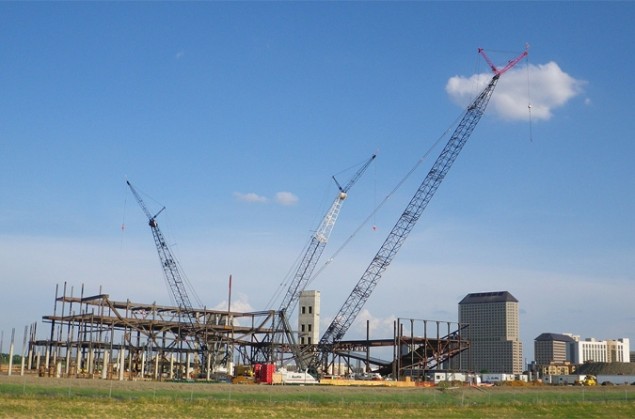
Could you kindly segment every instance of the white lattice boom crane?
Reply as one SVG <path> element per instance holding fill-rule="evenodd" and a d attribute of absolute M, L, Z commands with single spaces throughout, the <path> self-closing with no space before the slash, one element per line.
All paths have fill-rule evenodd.
<path fill-rule="evenodd" d="M 308 283 L 329 239 L 331 233 L 339 215 L 343 202 L 348 197 L 348 192 L 364 173 L 376 156 L 374 153 L 369 160 L 365 162 L 349 181 L 342 187 L 333 176 L 333 178 L 338 188 L 338 194 L 313 235 L 300 262 L 293 278 L 283 299 L 279 310 L 285 313 L 288 319 L 298 302 L 300 294 L 305 288 Z"/>

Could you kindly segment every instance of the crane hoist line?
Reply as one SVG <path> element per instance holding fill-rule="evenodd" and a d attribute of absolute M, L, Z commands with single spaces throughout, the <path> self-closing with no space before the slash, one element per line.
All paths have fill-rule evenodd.
<path fill-rule="evenodd" d="M 319 341 L 315 356 L 312 360 L 311 369 L 327 368 L 329 359 L 329 354 L 333 352 L 335 346 L 344 336 L 371 295 L 383 273 L 388 267 L 432 198 L 476 126 L 480 120 L 486 108 L 500 76 L 513 67 L 527 55 L 527 50 L 501 68 L 496 67 L 481 47 L 477 52 L 482 55 L 494 74 L 489 83 L 467 108 L 457 127 L 411 200 L 366 270 L 344 303 Z"/>

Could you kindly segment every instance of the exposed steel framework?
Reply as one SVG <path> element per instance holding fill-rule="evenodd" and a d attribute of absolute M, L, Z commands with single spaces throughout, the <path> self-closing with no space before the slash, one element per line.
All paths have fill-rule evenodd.
<path fill-rule="evenodd" d="M 73 296 L 73 288 L 68 292 L 64 283 L 62 295 L 58 296 L 57 287 L 53 314 L 43 316 L 43 321 L 50 324 L 50 338 L 36 339 L 37 323 L 30 326 L 25 366 L 27 373 L 37 372 L 43 376 L 94 378 L 121 380 L 147 379 L 152 380 L 172 380 L 197 379 L 208 381 L 227 379 L 235 366 L 260 364 L 264 357 L 272 353 L 289 354 L 288 343 L 283 343 L 273 335 L 280 333 L 281 312 L 269 311 L 243 313 L 217 310 L 195 309 L 189 314 L 196 318 L 196 333 L 207 338 L 210 350 L 206 359 L 201 361 L 196 350 L 185 344 L 182 338 L 182 330 L 192 327 L 190 322 L 184 322 L 179 307 L 114 300 L 106 293 L 83 296 L 83 286 L 79 296 Z M 398 319 L 393 328 L 393 337 L 363 340 L 338 342 L 331 355 L 352 367 L 352 361 L 364 362 L 366 371 L 376 371 L 397 379 L 408 375 L 418 380 L 425 380 L 424 371 L 437 369 L 446 361 L 468 347 L 468 343 L 463 338 L 464 325 L 452 322 L 408 319 Z M 392 348 L 392 358 L 371 356 L 371 349 Z"/>
<path fill-rule="evenodd" d="M 51 324 L 50 339 L 37 340 L 33 331 L 29 340 L 28 369 L 39 369 L 49 375 L 123 379 L 146 378 L 159 380 L 201 378 L 209 380 L 217 376 L 228 376 L 235 362 L 251 364 L 253 359 L 259 359 L 262 352 L 270 352 L 270 335 L 278 329 L 279 311 L 265 311 L 244 313 L 194 308 L 188 313 L 183 313 L 180 307 L 112 300 L 108 294 L 84 296 L 74 297 L 72 289 L 67 296 L 65 283 L 63 294 L 55 299 L 54 314 L 43 316 L 43 321 Z M 199 359 L 200 352 L 186 343 L 183 337 L 187 333 L 204 337 L 210 350 L 205 359 Z M 195 323 L 182 320 L 187 317 L 196 319 Z"/>

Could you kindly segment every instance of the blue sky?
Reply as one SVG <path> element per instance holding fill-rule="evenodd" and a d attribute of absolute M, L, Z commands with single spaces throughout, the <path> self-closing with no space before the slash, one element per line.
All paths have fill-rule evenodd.
<path fill-rule="evenodd" d="M 475 51 L 482 46 L 500 66 L 530 45 L 528 59 L 503 76 L 486 113 L 459 158 L 363 310 L 381 336 L 391 333 L 394 317 L 457 321 L 457 303 L 469 292 L 508 290 L 520 300 L 522 337 L 527 358 L 533 356 L 533 338 L 544 332 L 571 332 L 583 337 L 635 339 L 635 319 L 630 309 L 635 288 L 635 177 L 631 160 L 635 156 L 632 77 L 635 4 L 628 2 L 543 2 L 127 3 L 0 3 L 0 84 L 0 273 L 2 280 L 0 329 L 5 337 L 52 312 L 55 283 L 110 294 L 112 299 L 170 303 L 147 222 L 124 183 L 127 177 L 156 211 L 166 206 L 158 221 L 202 303 L 211 308 L 226 304 L 227 277 L 233 275 L 235 308 L 264 310 L 336 193 L 331 175 L 345 181 L 373 152 L 379 157 L 350 193 L 323 258 L 330 257 L 460 115 L 466 102 L 484 86 L 475 81 L 489 69 Z M 441 150 L 437 147 L 309 287 L 322 291 L 323 331 L 367 266 Z"/>

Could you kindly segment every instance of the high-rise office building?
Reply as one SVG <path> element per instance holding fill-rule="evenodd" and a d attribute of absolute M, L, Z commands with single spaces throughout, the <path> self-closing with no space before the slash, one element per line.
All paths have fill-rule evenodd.
<path fill-rule="evenodd" d="M 502 373 L 509 373 L 518 374 L 523 372 L 522 349 L 519 330 L 519 311 L 518 300 L 507 291 L 470 293 L 459 302 L 459 323 L 469 324 L 465 336 L 470 343 L 469 349 L 460 354 L 460 368 L 477 372 Z"/>

